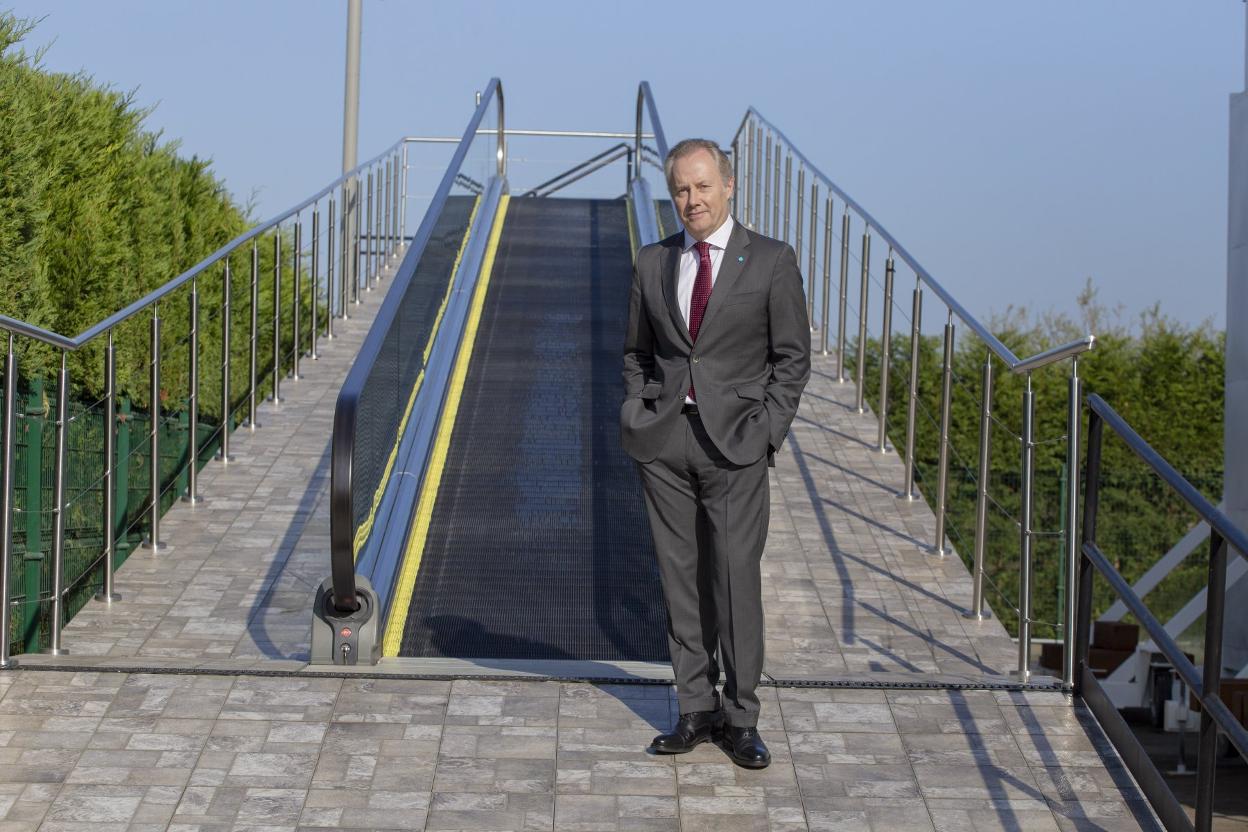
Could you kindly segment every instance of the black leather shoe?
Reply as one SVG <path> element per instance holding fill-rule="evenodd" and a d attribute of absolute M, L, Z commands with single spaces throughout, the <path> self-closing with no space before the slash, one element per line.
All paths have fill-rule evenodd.
<path fill-rule="evenodd" d="M 734 762 L 743 767 L 755 769 L 767 768 L 771 761 L 771 756 L 764 742 L 755 727 L 746 727 L 726 726 L 724 736 L 728 751 Z"/>
<path fill-rule="evenodd" d="M 681 716 L 671 732 L 654 737 L 650 749 L 657 753 L 668 754 L 676 754 L 688 752 L 701 743 L 718 737 L 723 725 L 723 713 L 719 710 L 688 713 Z"/>

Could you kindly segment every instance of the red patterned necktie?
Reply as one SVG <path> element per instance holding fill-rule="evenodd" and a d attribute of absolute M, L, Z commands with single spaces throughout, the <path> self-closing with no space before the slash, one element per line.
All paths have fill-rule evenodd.
<path fill-rule="evenodd" d="M 691 338 L 695 344 L 712 288 L 712 265 L 710 255 L 710 244 L 704 241 L 700 241 L 695 243 L 699 258 L 698 270 L 692 291 L 688 327 Z M 696 401 L 694 387 L 691 382 L 688 392 L 689 398 Z"/>

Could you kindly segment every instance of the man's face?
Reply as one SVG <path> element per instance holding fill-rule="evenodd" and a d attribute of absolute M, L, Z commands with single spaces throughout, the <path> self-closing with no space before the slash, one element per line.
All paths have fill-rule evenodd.
<path fill-rule="evenodd" d="M 696 240 L 703 241 L 727 220 L 729 201 L 734 191 L 734 182 L 731 178 L 725 185 L 711 152 L 704 149 L 699 149 L 676 160 L 672 169 L 672 197 L 681 220 L 689 234 Z"/>

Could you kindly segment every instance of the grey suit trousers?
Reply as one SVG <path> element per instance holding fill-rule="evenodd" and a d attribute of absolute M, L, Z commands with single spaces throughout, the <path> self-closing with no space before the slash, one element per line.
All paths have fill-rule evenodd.
<path fill-rule="evenodd" d="M 674 425 L 662 450 L 652 462 L 638 463 L 669 616 L 668 636 L 681 714 L 717 708 L 716 684 L 724 670 L 723 705 L 726 721 L 735 727 L 756 726 L 761 705 L 755 692 L 761 676 L 764 654 L 764 623 L 761 596 L 761 559 L 767 534 L 770 506 L 766 455 L 748 465 L 733 464 L 719 452 L 696 414 L 686 414 Z"/>

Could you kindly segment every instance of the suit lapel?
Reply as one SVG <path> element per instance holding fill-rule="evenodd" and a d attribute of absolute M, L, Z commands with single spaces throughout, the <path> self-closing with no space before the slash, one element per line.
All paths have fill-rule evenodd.
<path fill-rule="evenodd" d="M 705 330 L 724 301 L 725 297 L 731 293 L 733 286 L 749 263 L 748 249 L 750 242 L 748 234 L 740 223 L 735 223 L 719 267 L 710 297 L 703 315 L 700 332 Z"/>
<path fill-rule="evenodd" d="M 663 273 L 662 278 L 663 294 L 674 326 L 678 332 L 688 344 L 692 345 L 692 339 L 680 308 L 678 289 L 680 258 L 682 251 L 681 243 L 684 238 L 682 233 L 678 242 L 665 248 L 662 264 Z"/>

